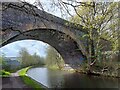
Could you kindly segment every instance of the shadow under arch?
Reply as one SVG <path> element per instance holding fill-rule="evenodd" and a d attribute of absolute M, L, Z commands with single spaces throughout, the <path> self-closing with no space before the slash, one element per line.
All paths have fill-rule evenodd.
<path fill-rule="evenodd" d="M 7 42 L 2 43 L 2 46 L 1 47 L 8 44 L 16 41 L 29 39 L 34 40 L 42 41 L 50 45 L 56 49 L 62 57 L 65 63 L 68 64 L 70 64 L 68 65 L 75 69 L 79 68 L 80 65 L 83 59 L 87 59 L 86 58 L 82 53 L 78 47 L 77 43 L 68 35 L 67 35 L 64 33 L 56 30 L 50 29 L 45 29 L 41 28 L 43 29 L 36 29 L 23 32 L 13 37 L 6 41 Z"/>

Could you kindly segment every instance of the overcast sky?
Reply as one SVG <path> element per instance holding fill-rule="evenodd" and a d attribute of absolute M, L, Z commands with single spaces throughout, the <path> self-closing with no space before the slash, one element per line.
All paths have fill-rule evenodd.
<path fill-rule="evenodd" d="M 20 40 L 22 41 L 17 41 L 9 44 L 1 48 L 0 49 L 1 53 L 0 54 L 4 53 L 6 55 L 4 56 L 10 57 L 14 57 L 19 55 L 19 51 L 20 51 L 22 47 L 23 49 L 23 47 L 27 49 L 30 54 L 38 53 L 36 54 L 39 55 L 43 57 L 47 56 L 46 55 L 46 52 L 47 48 L 49 45 L 40 41 L 32 40 Z"/>

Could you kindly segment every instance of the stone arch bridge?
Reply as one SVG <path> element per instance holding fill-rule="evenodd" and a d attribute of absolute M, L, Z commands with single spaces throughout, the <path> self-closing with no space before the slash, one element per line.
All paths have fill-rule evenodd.
<path fill-rule="evenodd" d="M 34 6 L 24 2 L 14 3 L 13 2 L 11 3 L 5 2 L 7 3 L 1 3 L 0 6 L 0 10 L 2 14 L 1 19 L 2 22 L 0 34 L 1 41 L 2 39 L 0 46 L 1 47 L 7 44 L 20 40 L 31 39 L 35 40 L 39 40 L 47 43 L 52 46 L 60 53 L 64 60 L 67 65 L 68 63 L 71 67 L 76 68 L 80 65 L 81 61 L 83 58 L 85 59 L 87 55 L 87 49 L 86 51 L 87 43 L 87 39 L 81 40 L 80 39 L 83 35 L 87 33 L 83 28 L 82 26 L 78 25 L 76 25 L 67 21 L 50 14 L 44 11 L 39 10 L 38 8 Z"/>

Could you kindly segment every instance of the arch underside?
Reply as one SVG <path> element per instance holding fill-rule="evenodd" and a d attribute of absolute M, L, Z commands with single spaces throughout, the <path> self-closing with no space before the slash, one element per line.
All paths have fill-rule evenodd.
<path fill-rule="evenodd" d="M 83 55 L 77 45 L 77 44 L 70 36 L 63 33 L 62 32 L 51 29 L 33 29 L 35 30 L 30 30 L 17 35 L 11 38 L 2 44 L 2 46 L 3 46 L 16 41 L 28 39 L 43 41 L 43 42 L 47 43 L 56 49 L 60 54 L 64 60 L 66 64 L 68 64 L 73 68 L 75 69 L 78 68 L 81 63 L 83 58 L 85 59 L 85 55 L 84 57 Z"/>

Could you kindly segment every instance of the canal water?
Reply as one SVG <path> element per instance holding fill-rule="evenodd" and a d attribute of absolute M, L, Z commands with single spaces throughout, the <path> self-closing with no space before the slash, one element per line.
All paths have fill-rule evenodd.
<path fill-rule="evenodd" d="M 104 77 L 93 76 L 89 76 L 82 74 L 70 72 L 57 70 L 51 70 L 43 67 L 39 67 L 37 68 L 33 68 L 27 71 L 29 72 L 27 72 L 28 76 L 29 76 L 33 79 L 40 83 L 49 88 L 120 88 L 120 84 L 118 78 Z"/>

